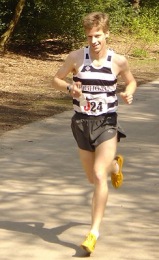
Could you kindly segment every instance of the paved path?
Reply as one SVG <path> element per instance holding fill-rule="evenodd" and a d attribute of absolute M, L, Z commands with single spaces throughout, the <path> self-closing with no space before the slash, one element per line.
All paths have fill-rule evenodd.
<path fill-rule="evenodd" d="M 25 126 L 20 129 L 8 132 L 0 137 L 0 163 L 1 167 L 0 174 L 0 260 L 51 260 L 78 259 L 84 257 L 83 251 L 78 247 L 89 228 L 90 218 L 90 208 L 91 188 L 87 183 L 79 163 L 76 145 L 70 130 L 70 118 L 73 112 L 66 112 L 54 117 Z M 121 103 L 119 110 L 120 122 L 127 132 L 127 140 L 122 140 L 119 146 L 119 152 L 125 154 L 125 163 L 124 167 L 125 177 L 124 185 L 118 190 L 114 190 L 110 185 L 110 192 L 108 205 L 101 230 L 101 235 L 92 258 L 96 260 L 157 260 L 159 256 L 159 176 L 158 162 L 159 142 L 159 125 L 158 121 L 159 101 L 159 81 L 139 87 L 132 106 L 127 106 Z"/>

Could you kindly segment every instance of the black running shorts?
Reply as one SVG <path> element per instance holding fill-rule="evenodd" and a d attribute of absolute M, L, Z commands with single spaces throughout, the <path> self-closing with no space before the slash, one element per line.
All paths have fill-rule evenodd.
<path fill-rule="evenodd" d="M 85 150 L 91 151 L 93 152 L 97 146 L 103 142 L 108 140 L 112 138 L 117 134 L 117 138 L 119 142 L 121 137 L 126 137 L 125 133 L 124 132 L 119 125 L 117 121 L 117 113 L 111 113 L 98 116 L 90 116 L 80 113 L 75 113 L 72 118 L 71 126 L 73 135 L 76 141 L 79 148 Z"/>

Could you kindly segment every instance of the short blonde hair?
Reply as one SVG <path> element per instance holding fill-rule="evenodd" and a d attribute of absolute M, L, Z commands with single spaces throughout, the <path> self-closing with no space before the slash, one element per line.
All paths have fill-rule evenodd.
<path fill-rule="evenodd" d="M 85 30 L 89 30 L 93 28 L 94 27 L 98 27 L 98 28 L 103 30 L 104 34 L 105 33 L 109 30 L 109 18 L 108 14 L 100 12 L 94 12 L 87 14 L 83 19 L 83 26 Z"/>

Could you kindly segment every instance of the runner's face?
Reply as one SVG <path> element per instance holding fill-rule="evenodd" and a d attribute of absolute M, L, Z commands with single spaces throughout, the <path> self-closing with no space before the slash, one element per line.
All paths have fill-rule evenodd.
<path fill-rule="evenodd" d="M 89 46 L 90 46 L 91 50 L 92 51 L 96 53 L 99 53 L 104 47 L 105 49 L 106 44 L 106 40 L 105 39 L 107 35 L 107 34 L 104 33 L 102 29 L 99 29 L 98 27 L 94 27 L 90 30 L 86 30 L 86 34 Z"/>

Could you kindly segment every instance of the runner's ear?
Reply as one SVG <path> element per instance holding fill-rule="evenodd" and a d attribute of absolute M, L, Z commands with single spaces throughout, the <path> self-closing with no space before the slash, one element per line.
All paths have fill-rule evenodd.
<path fill-rule="evenodd" d="M 109 38 L 110 33 L 109 32 L 108 30 L 105 34 L 105 39 Z"/>

